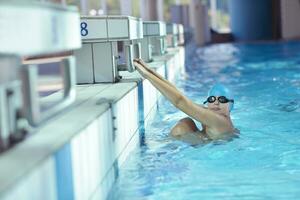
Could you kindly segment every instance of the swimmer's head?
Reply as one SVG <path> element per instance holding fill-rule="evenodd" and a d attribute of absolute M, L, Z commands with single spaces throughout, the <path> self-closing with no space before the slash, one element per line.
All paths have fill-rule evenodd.
<path fill-rule="evenodd" d="M 206 104 L 207 103 L 209 109 L 214 111 L 218 113 L 228 115 L 233 108 L 234 103 L 233 100 L 233 96 L 231 92 L 228 88 L 223 85 L 219 83 L 217 83 L 209 90 L 207 99 L 204 103 Z"/>

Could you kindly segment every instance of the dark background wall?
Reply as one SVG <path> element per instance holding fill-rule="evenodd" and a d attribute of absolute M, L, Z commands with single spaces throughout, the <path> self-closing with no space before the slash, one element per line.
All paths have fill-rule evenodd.
<path fill-rule="evenodd" d="M 273 13 L 273 7 L 272 0 L 229 0 L 229 8 L 231 23 L 231 28 L 233 36 L 235 40 L 247 40 L 245 41 L 254 40 L 264 40 L 273 39 L 274 34 L 273 33 L 273 21 L 272 17 Z"/>

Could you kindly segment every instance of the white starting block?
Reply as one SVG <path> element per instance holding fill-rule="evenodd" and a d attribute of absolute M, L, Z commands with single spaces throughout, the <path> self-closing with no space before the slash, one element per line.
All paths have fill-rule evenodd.
<path fill-rule="evenodd" d="M 173 48 L 178 46 L 178 25 L 173 23 L 168 23 L 167 26 L 167 47 L 169 47 Z"/>
<path fill-rule="evenodd" d="M 166 36 L 166 25 L 164 22 L 156 21 L 144 21 L 143 24 L 144 33 L 144 37 L 142 40 L 142 59 L 146 62 L 150 62 L 153 60 L 152 55 L 161 55 L 165 54 L 166 50 L 165 38 Z"/>
<path fill-rule="evenodd" d="M 139 40 L 143 38 L 143 30 L 141 18 L 137 18 L 128 16 L 82 16 L 80 25 L 81 29 L 81 34 L 83 46 L 81 50 L 74 51 L 78 62 L 77 69 L 77 83 L 82 84 L 88 83 L 117 82 L 120 78 L 118 71 L 126 70 L 130 72 L 134 71 L 133 58 L 140 58 L 141 46 Z"/>
<path fill-rule="evenodd" d="M 70 56 L 61 60 L 61 69 L 63 76 L 63 83 L 64 87 L 62 100 L 46 110 L 42 110 L 42 106 L 40 102 L 39 93 L 37 89 L 38 70 L 36 65 L 22 65 L 22 58 L 32 56 L 42 56 L 70 51 L 81 47 L 79 24 L 79 15 L 75 7 L 63 6 L 59 4 L 55 4 L 38 2 L 11 2 L 7 1 L 5 2 L 0 2 L 0 91 L 0 151 L 6 149 L 10 144 L 10 142 L 16 140 L 24 135 L 27 130 L 25 129 L 28 125 L 37 126 L 46 121 L 54 115 L 63 110 L 71 104 L 75 98 L 75 62 L 74 57 Z"/>
<path fill-rule="evenodd" d="M 178 44 L 179 46 L 183 46 L 185 42 L 184 37 L 184 28 L 182 24 L 177 24 L 178 34 Z"/>

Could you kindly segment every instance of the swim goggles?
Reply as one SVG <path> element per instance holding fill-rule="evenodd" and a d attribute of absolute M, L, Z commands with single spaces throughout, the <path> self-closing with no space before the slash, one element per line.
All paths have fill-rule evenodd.
<path fill-rule="evenodd" d="M 234 103 L 234 100 L 230 99 L 228 99 L 224 96 L 219 96 L 218 98 L 214 96 L 209 96 L 205 102 L 202 104 L 206 104 L 207 102 L 209 103 L 213 103 L 218 99 L 219 102 L 222 103 L 226 103 L 230 102 Z"/>

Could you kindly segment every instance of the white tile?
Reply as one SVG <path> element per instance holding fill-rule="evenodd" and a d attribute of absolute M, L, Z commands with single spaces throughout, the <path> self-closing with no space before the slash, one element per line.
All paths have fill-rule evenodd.
<path fill-rule="evenodd" d="M 32 172 L 28 174 L 28 175 L 18 182 L 18 184 L 13 188 L 4 196 L 3 200 L 14 200 L 18 199 L 27 200 L 41 200 L 39 199 L 48 200 L 53 200 L 57 199 L 56 182 L 56 173 L 55 168 L 54 159 L 51 157 L 42 164 Z"/>
<path fill-rule="evenodd" d="M 92 123 L 84 130 L 77 136 L 73 139 L 71 143 L 72 153 L 73 173 L 74 187 L 75 199 L 79 200 L 84 199 L 89 199 L 91 194 L 96 190 L 99 185 L 100 185 L 101 181 L 110 169 L 116 156 L 114 152 L 114 147 L 112 144 L 112 121 L 111 112 L 112 111 L 108 110 Z"/>

